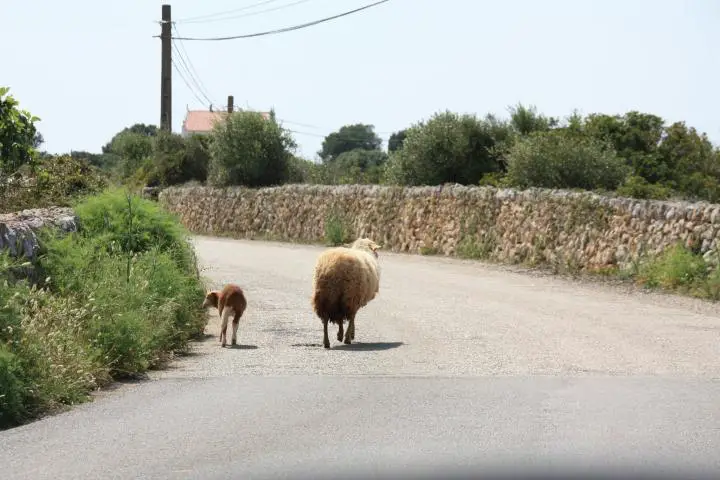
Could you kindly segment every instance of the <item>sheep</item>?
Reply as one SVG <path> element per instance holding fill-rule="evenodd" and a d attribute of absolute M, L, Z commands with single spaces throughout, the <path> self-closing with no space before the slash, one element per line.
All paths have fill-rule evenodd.
<path fill-rule="evenodd" d="M 233 315 L 231 345 L 237 345 L 237 332 L 240 318 L 246 310 L 247 304 L 246 298 L 243 291 L 238 285 L 230 283 L 225 285 L 221 291 L 214 290 L 207 293 L 203 303 L 202 308 L 211 307 L 217 308 L 222 320 L 220 330 L 220 340 L 222 348 L 226 346 L 226 334 L 229 317 Z"/>
<path fill-rule="evenodd" d="M 379 291 L 380 270 L 377 251 L 382 247 L 369 238 L 359 238 L 349 245 L 327 249 L 318 258 L 315 266 L 311 304 L 315 313 L 322 321 L 324 330 L 323 347 L 329 350 L 330 344 L 328 337 L 328 322 L 339 324 L 337 340 L 343 342 L 343 320 L 348 319 L 348 326 L 344 336 L 344 343 L 349 345 L 355 336 L 355 317 L 358 310 L 375 298 Z"/>

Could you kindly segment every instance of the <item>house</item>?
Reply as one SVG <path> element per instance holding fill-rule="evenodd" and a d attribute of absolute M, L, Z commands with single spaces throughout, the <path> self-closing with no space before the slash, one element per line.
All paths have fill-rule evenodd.
<path fill-rule="evenodd" d="M 198 110 L 188 110 L 182 125 L 181 136 L 186 137 L 192 134 L 208 134 L 212 130 L 214 125 L 217 121 L 221 121 L 227 116 L 227 111 Z M 258 112 L 267 120 L 271 118 L 269 112 Z"/>

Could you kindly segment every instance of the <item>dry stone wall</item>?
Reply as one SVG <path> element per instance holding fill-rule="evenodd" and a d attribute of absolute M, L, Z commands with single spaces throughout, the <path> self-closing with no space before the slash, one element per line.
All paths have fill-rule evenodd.
<path fill-rule="evenodd" d="M 453 185 L 426 187 L 285 185 L 281 187 L 257 189 L 236 187 L 224 189 L 205 187 L 172 187 L 159 192 L 159 202 L 177 215 L 189 230 L 198 234 L 299 241 L 312 243 L 325 241 L 325 221 L 334 215 L 347 223 L 351 237 L 367 236 L 383 244 L 384 248 L 396 252 L 427 253 L 475 257 L 510 263 L 544 264 L 576 269 L 594 269 L 625 265 L 644 254 L 656 254 L 680 241 L 709 257 L 717 246 L 720 227 L 720 204 L 668 202 L 606 197 L 587 192 L 573 192 L 541 189 L 517 190 Z"/>

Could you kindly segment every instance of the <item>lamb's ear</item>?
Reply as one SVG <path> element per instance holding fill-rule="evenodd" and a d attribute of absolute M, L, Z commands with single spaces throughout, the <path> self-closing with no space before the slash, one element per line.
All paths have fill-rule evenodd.
<path fill-rule="evenodd" d="M 370 248 L 375 252 L 378 250 L 382 249 L 382 245 L 380 245 L 373 243 Z"/>

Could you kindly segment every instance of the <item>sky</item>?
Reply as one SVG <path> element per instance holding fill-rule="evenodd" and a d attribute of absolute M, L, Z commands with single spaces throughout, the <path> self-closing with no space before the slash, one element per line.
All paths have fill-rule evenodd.
<path fill-rule="evenodd" d="M 234 96 L 236 107 L 267 111 L 272 107 L 298 143 L 298 154 L 315 159 L 324 136 L 349 123 L 372 124 L 386 144 L 389 135 L 446 109 L 460 113 L 508 115 L 508 108 L 520 102 L 545 114 L 564 118 L 576 110 L 583 114 L 597 112 L 621 114 L 633 109 L 659 115 L 668 122 L 685 121 L 720 144 L 720 64 L 717 49 L 720 44 L 720 2 L 712 0 L 391 0 L 373 8 L 304 29 L 261 37 L 223 41 L 181 41 L 176 47 L 187 56 L 205 94 L 216 105 L 225 105 L 229 94 Z M 176 35 L 198 37 L 241 35 L 287 27 L 342 13 L 376 1 L 372 0 L 171 0 L 90 1 L 0 0 L 2 59 L 0 66 L 0 85 L 9 86 L 22 107 L 41 118 L 37 125 L 46 142 L 43 148 L 55 154 L 78 150 L 97 152 L 115 133 L 135 123 L 160 124 L 160 21 L 162 3 L 171 3 Z M 208 109 L 208 102 L 188 78 L 192 91 L 173 69 L 172 131 L 179 132 L 187 109 Z M 183 64 L 173 49 L 179 69 Z M 207 17 L 230 9 L 235 12 Z"/>

